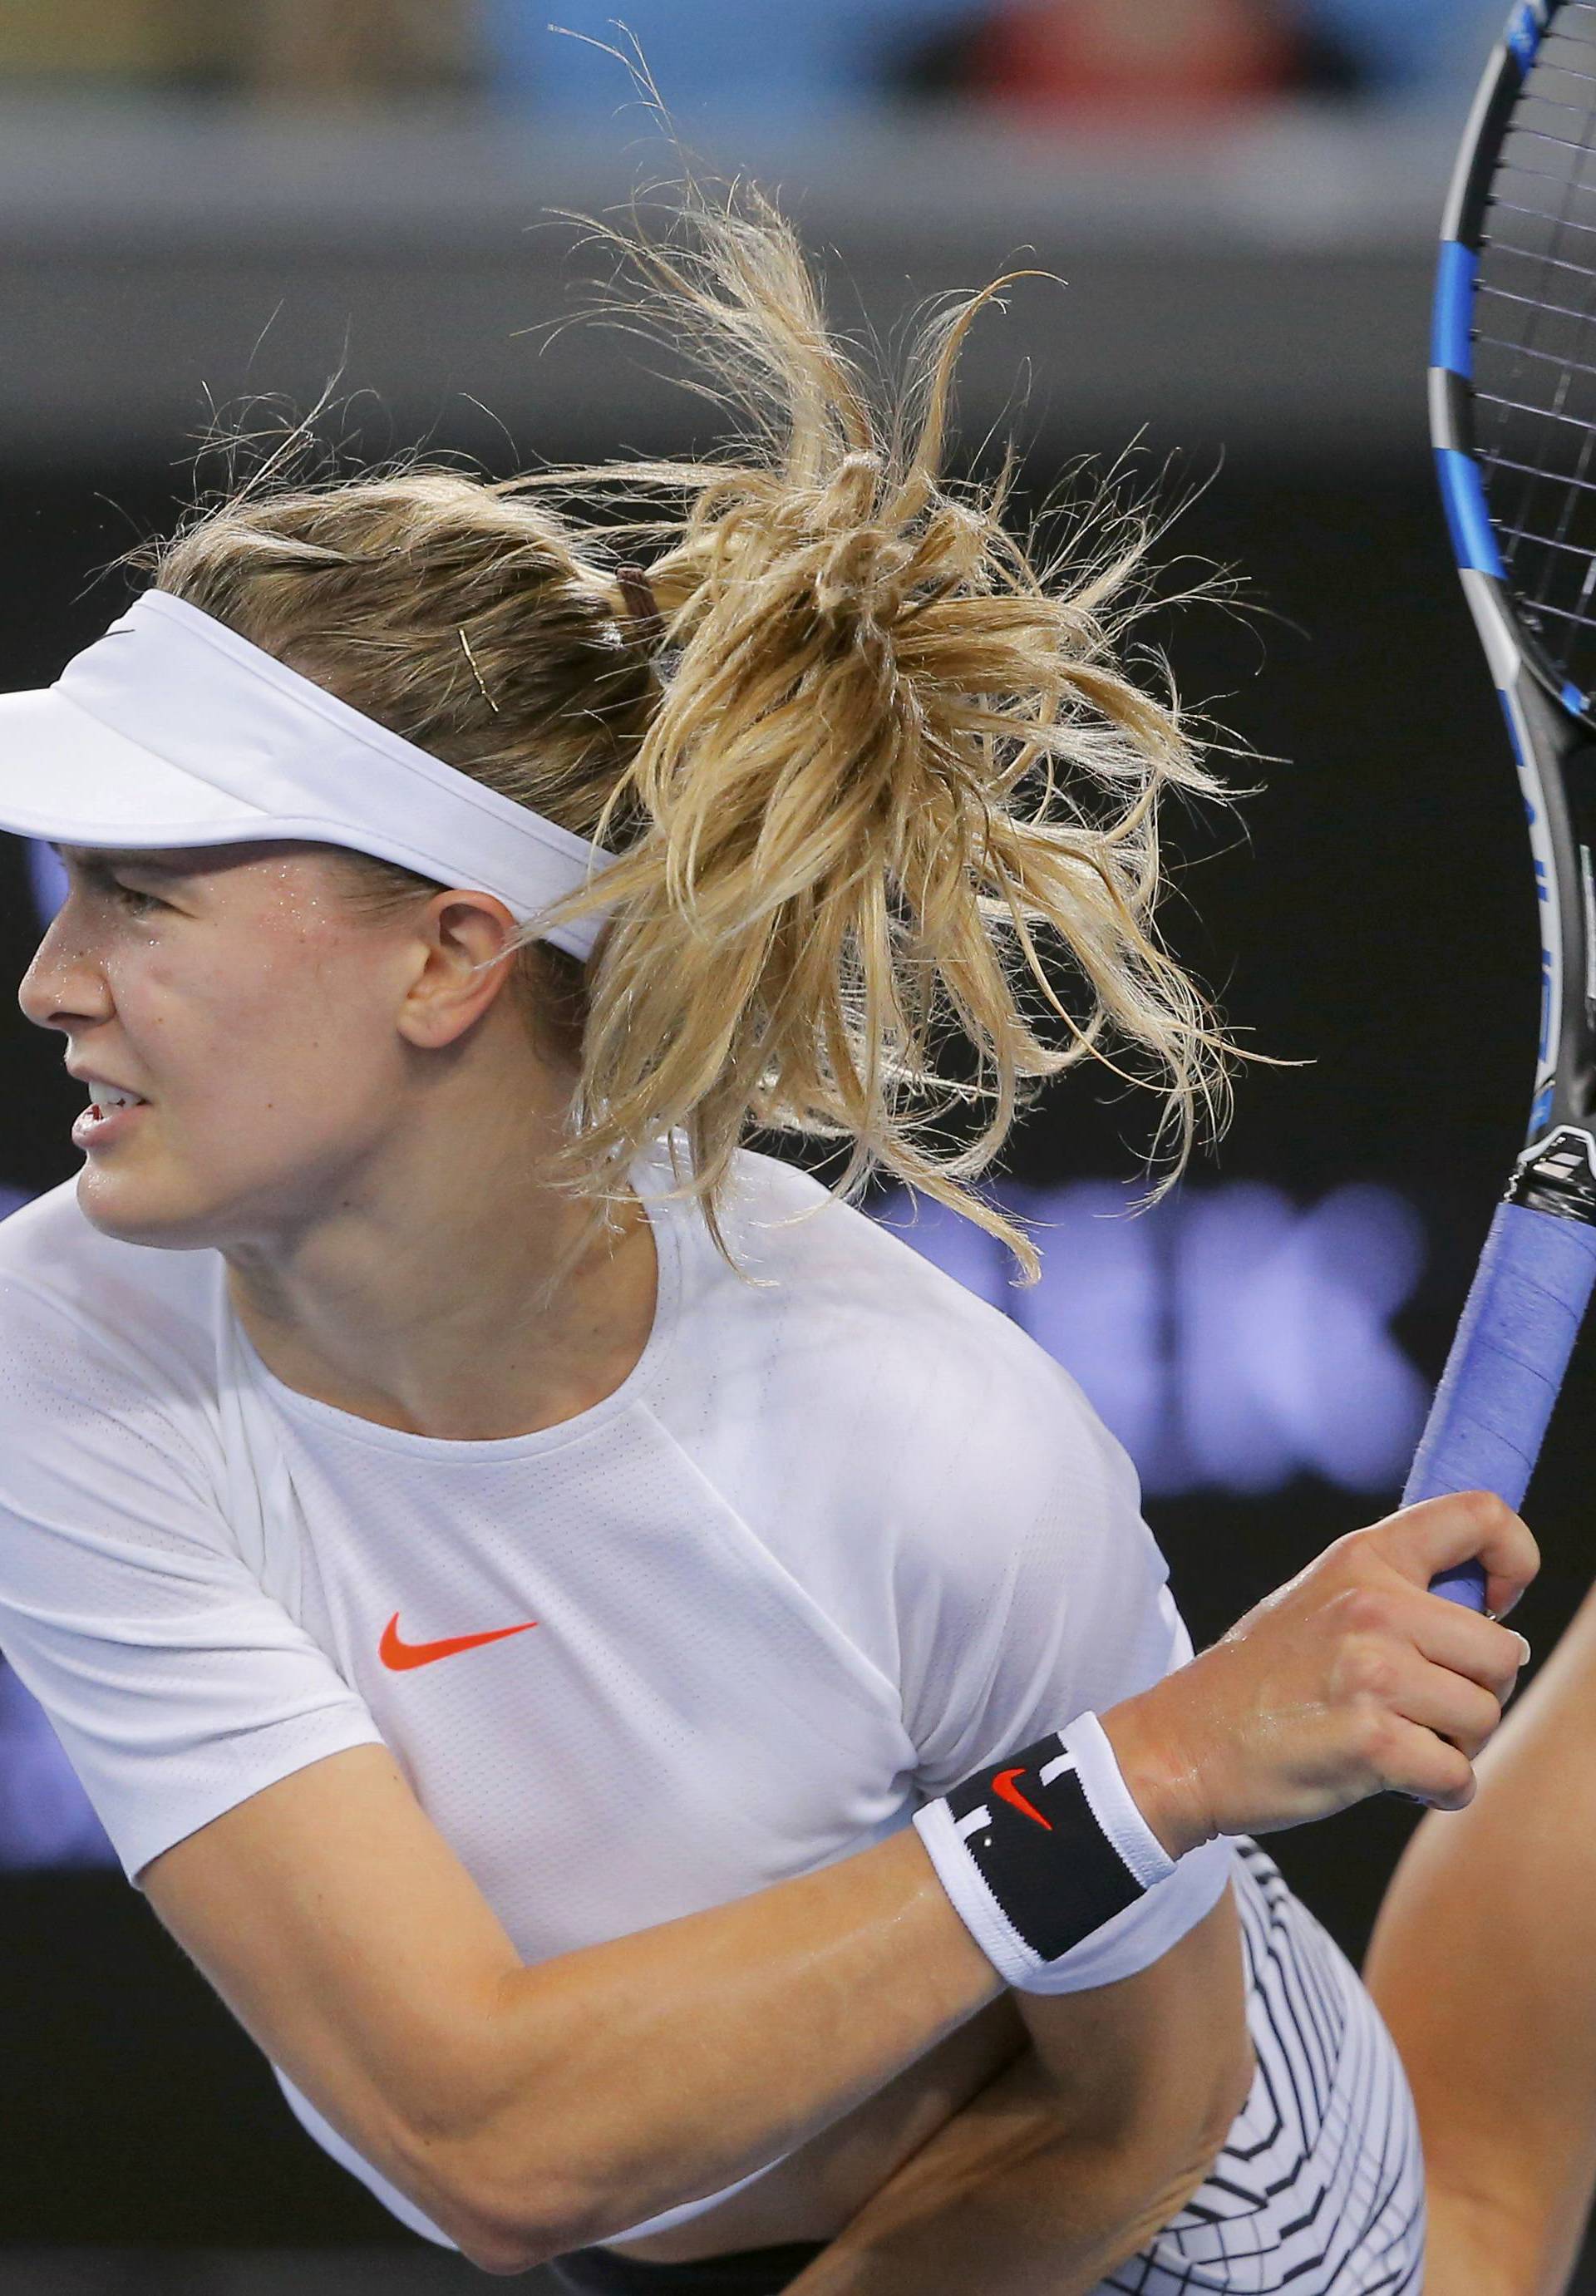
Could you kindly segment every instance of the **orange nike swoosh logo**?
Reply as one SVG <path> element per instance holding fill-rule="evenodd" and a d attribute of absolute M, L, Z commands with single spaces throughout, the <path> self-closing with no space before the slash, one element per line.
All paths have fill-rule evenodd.
<path fill-rule="evenodd" d="M 399 1613 L 396 1612 L 388 1623 L 381 1640 L 379 1653 L 383 1663 L 391 1669 L 401 1670 L 421 1667 L 466 1650 L 480 1646 L 524 1631 L 536 1625 L 536 1620 L 480 1633 L 409 1644 L 402 1641 L 398 1630 Z"/>
<path fill-rule="evenodd" d="M 1051 1821 L 1036 1809 L 1011 1782 L 1024 1774 L 1023 1767 L 998 1772 L 992 1780 L 992 1788 L 995 1794 L 1048 1830 L 1053 1830 Z"/>

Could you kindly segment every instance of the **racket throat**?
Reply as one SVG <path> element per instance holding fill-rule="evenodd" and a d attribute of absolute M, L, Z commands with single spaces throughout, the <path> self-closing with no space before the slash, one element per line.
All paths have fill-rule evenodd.
<path fill-rule="evenodd" d="M 1506 1202 L 1555 1216 L 1596 1226 L 1596 1135 L 1577 1126 L 1561 1124 L 1527 1148 L 1519 1158 L 1505 1196 Z"/>

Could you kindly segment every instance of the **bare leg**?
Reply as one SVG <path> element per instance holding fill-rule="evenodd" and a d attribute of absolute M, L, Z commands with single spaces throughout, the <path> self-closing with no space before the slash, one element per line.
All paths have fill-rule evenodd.
<path fill-rule="evenodd" d="M 1383 1903 L 1363 1973 L 1400 2048 L 1415 2095 L 1426 2156 L 1431 2226 L 1425 2296 L 1560 2296 L 1576 2259 L 1596 2181 L 1596 1588 L 1477 1766 L 1480 1790 L 1467 1811 L 1428 1814 L 1408 1847 Z"/>

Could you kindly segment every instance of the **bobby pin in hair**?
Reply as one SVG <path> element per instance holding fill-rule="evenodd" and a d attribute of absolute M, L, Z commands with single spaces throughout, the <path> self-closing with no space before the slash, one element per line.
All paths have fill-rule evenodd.
<path fill-rule="evenodd" d="M 499 705 L 495 701 L 483 679 L 465 632 L 462 627 L 456 631 L 473 676 L 484 698 L 495 714 L 502 714 Z"/>

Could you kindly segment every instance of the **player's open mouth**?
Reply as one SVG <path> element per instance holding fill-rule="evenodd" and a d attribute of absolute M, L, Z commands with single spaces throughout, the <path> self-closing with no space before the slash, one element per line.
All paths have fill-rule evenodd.
<path fill-rule="evenodd" d="M 108 1142 L 129 1126 L 151 1104 L 139 1099 L 121 1105 L 93 1103 L 79 1115 L 72 1128 L 72 1142 L 80 1147 L 98 1146 Z"/>

